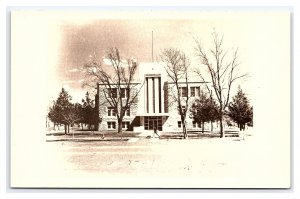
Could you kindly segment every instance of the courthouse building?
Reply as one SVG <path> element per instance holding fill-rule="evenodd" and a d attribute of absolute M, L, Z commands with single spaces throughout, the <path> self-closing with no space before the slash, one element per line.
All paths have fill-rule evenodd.
<path fill-rule="evenodd" d="M 139 90 L 136 103 L 130 107 L 130 108 L 125 114 L 122 125 L 123 130 L 132 130 L 136 132 L 152 131 L 155 128 L 160 131 L 173 132 L 183 131 L 178 110 L 178 105 L 176 101 L 174 101 L 174 94 L 178 92 L 173 82 L 170 82 L 166 72 L 163 66 L 157 63 L 140 63 L 136 72 L 136 77 L 132 84 L 135 84 L 135 88 Z M 103 97 L 103 89 L 105 89 L 105 85 L 99 83 L 97 88 L 99 99 L 99 114 L 103 121 L 99 125 L 99 130 L 108 130 L 117 131 L 117 118 L 114 109 L 110 104 L 105 102 L 105 97 Z M 180 82 L 180 93 L 182 98 L 189 96 L 189 109 L 195 98 L 199 98 L 201 89 L 205 88 L 203 82 L 191 81 L 188 84 L 188 90 L 185 82 Z M 201 128 L 200 124 L 195 122 L 191 116 L 189 110 L 187 110 L 186 124 L 189 131 L 195 131 Z M 124 91 L 122 94 L 122 98 L 126 98 L 129 93 Z M 185 104 L 182 104 L 182 108 L 185 109 Z"/>

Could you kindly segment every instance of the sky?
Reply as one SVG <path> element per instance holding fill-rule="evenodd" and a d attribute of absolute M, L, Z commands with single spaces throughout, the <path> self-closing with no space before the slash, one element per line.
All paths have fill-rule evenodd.
<path fill-rule="evenodd" d="M 212 45 L 212 38 L 211 34 L 214 30 L 220 35 L 224 35 L 224 49 L 228 49 L 229 56 L 237 47 L 239 51 L 239 60 L 241 64 L 239 68 L 241 74 L 248 73 L 248 78 L 236 83 L 236 87 L 240 84 L 243 90 L 251 96 L 256 87 L 261 85 L 255 85 L 255 79 L 259 78 L 260 70 L 268 65 L 275 66 L 289 58 L 289 13 L 283 12 L 252 12 L 248 11 L 240 12 L 204 11 L 200 12 L 192 11 L 160 11 L 110 12 L 87 12 L 47 11 L 49 12 L 20 12 L 13 15 L 15 33 L 16 49 L 20 50 L 18 58 L 22 58 L 21 65 L 27 60 L 26 64 L 39 75 L 38 79 L 43 79 L 41 73 L 47 81 L 44 85 L 47 92 L 47 102 L 57 98 L 58 94 L 62 87 L 66 88 L 77 102 L 81 100 L 88 88 L 82 88 L 83 75 L 79 70 L 90 60 L 90 56 L 95 54 L 100 61 L 104 58 L 106 50 L 110 47 L 117 47 L 124 58 L 134 58 L 141 62 L 151 62 L 151 56 L 152 30 L 153 32 L 153 42 L 154 62 L 159 61 L 159 55 L 163 49 L 171 47 L 182 50 L 190 58 L 192 67 L 201 67 L 195 51 L 195 39 L 199 40 L 208 52 Z M 12 62 L 17 62 L 21 59 L 16 59 Z M 36 68 L 31 64 L 36 64 Z"/>
<path fill-rule="evenodd" d="M 201 40 L 202 43 L 206 44 L 208 50 L 211 46 L 212 40 L 211 34 L 215 29 L 220 35 L 224 35 L 224 42 L 230 53 L 236 48 L 240 48 L 243 54 L 246 46 L 243 40 L 246 35 L 239 35 L 239 38 L 227 33 L 232 29 L 246 29 L 245 25 L 241 23 L 237 24 L 234 15 L 229 14 L 226 19 L 221 20 L 217 18 L 212 20 L 199 17 L 200 18 L 183 19 L 179 18 L 155 19 L 140 19 L 136 18 L 124 19 L 92 19 L 84 23 L 79 24 L 75 21 L 62 21 L 60 26 L 61 42 L 58 66 L 56 71 L 60 78 L 58 79 L 69 89 L 75 89 L 80 90 L 81 84 L 84 78 L 79 69 L 89 60 L 91 55 L 95 54 L 100 60 L 104 58 L 106 50 L 110 47 L 117 47 L 120 51 L 124 58 L 134 57 L 140 62 L 151 62 L 152 40 L 152 30 L 153 32 L 153 46 L 154 62 L 159 61 L 159 55 L 163 49 L 171 47 L 180 49 L 187 54 L 191 61 L 193 67 L 199 67 L 199 61 L 196 56 L 195 47 L 195 39 Z M 241 67 L 243 73 L 250 73 L 249 69 L 249 65 L 246 60 Z"/>

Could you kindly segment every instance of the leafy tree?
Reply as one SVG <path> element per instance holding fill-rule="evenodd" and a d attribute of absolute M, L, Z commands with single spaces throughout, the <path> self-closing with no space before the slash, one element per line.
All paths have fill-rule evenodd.
<path fill-rule="evenodd" d="M 75 122 L 79 121 L 81 117 L 80 114 L 80 110 L 78 105 L 75 105 L 71 103 L 71 97 L 68 93 L 63 87 L 62 89 L 56 101 L 55 101 L 48 114 L 50 120 L 55 123 L 64 125 L 65 133 L 65 134 L 69 133 L 69 125 L 73 125 Z"/>
<path fill-rule="evenodd" d="M 94 103 L 94 100 L 91 100 L 89 92 L 87 92 L 85 97 L 86 98 L 81 101 L 83 102 L 82 109 L 82 123 L 88 124 L 89 131 L 90 130 L 97 130 L 97 125 L 100 121 L 99 115 L 97 109 L 97 108 Z"/>
<path fill-rule="evenodd" d="M 237 94 L 233 97 L 232 102 L 229 103 L 228 110 L 228 114 L 230 118 L 232 118 L 233 121 L 237 123 L 241 131 L 245 129 L 245 124 L 248 123 L 252 123 L 253 121 L 253 107 L 251 106 L 250 105 L 249 101 L 244 93 L 241 88 L 239 88 Z"/>
<path fill-rule="evenodd" d="M 202 128 L 202 134 L 204 131 L 204 123 L 207 122 L 212 122 L 218 119 L 219 115 L 219 109 L 215 101 L 211 96 L 206 96 L 208 95 L 203 92 L 201 92 L 200 99 L 196 99 L 193 103 L 191 109 L 191 113 L 193 118 L 195 122 L 199 122 L 201 124 Z"/>
<path fill-rule="evenodd" d="M 56 103 L 54 100 L 52 107 L 51 106 L 48 113 L 48 117 L 54 124 L 54 131 L 55 129 L 56 124 L 58 127 L 59 130 L 59 125 L 61 124 L 61 120 L 59 119 L 58 108 L 57 110 L 58 106 L 57 108 Z"/>

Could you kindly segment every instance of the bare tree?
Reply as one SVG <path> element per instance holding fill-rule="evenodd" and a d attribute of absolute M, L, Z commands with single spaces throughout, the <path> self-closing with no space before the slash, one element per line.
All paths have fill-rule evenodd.
<path fill-rule="evenodd" d="M 188 81 L 188 71 L 190 64 L 190 62 L 186 55 L 181 51 L 177 49 L 171 48 L 167 49 L 166 49 L 161 53 L 160 57 L 162 62 L 164 62 L 166 72 L 172 84 L 174 84 L 175 90 L 173 90 L 172 97 L 175 103 L 177 103 L 178 109 L 180 116 L 182 127 L 183 134 L 185 139 L 188 137 L 186 126 L 186 118 L 187 114 L 189 97 L 188 92 L 189 88 Z M 183 85 L 185 86 L 180 86 Z"/>
<path fill-rule="evenodd" d="M 207 70 L 210 77 L 211 82 L 219 107 L 220 136 L 221 138 L 225 136 L 223 128 L 223 118 L 226 107 L 227 108 L 230 97 L 230 93 L 233 83 L 237 80 L 248 75 L 246 74 L 239 74 L 237 69 L 240 64 L 238 61 L 238 48 L 234 51 L 231 57 L 228 56 L 228 50 L 225 50 L 223 46 L 223 35 L 221 38 L 215 31 L 212 33 L 213 41 L 213 47 L 209 51 L 209 53 L 206 52 L 199 40 L 196 40 L 196 52 L 201 64 L 205 66 Z M 196 70 L 196 72 L 200 77 L 203 82 L 206 82 L 203 74 L 201 70 Z M 206 84 L 207 89 L 210 90 L 207 82 Z"/>
<path fill-rule="evenodd" d="M 141 86 L 139 87 L 140 84 L 134 83 L 134 79 L 137 69 L 138 65 L 136 61 L 132 59 L 123 60 L 120 55 L 118 48 L 110 48 L 107 52 L 106 57 L 109 61 L 111 66 L 105 67 L 101 62 L 97 62 L 96 59 L 93 60 L 89 63 L 85 64 L 85 68 L 86 80 L 83 84 L 95 87 L 96 84 L 101 84 L 102 88 L 98 90 L 103 95 L 100 95 L 104 98 L 102 103 L 107 104 L 114 110 L 114 114 L 116 115 L 118 124 L 118 133 L 122 133 L 122 122 L 125 115 L 127 111 L 130 111 L 130 107 L 136 104 L 139 91 L 141 90 Z M 101 106 L 101 104 L 98 105 Z"/>

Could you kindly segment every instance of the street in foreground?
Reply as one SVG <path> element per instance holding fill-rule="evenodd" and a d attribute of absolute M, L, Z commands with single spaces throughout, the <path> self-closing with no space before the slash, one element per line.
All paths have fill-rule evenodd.
<path fill-rule="evenodd" d="M 265 143 L 261 141 L 260 136 L 254 135 L 248 130 L 244 139 L 236 137 L 198 139 L 164 139 L 143 137 L 112 141 L 95 141 L 91 140 L 81 141 L 55 141 L 46 143 L 49 150 L 48 160 L 57 162 L 50 163 L 56 167 L 55 175 L 67 177 L 99 177 L 99 179 L 116 178 L 139 178 L 144 179 L 139 185 L 146 188 L 151 180 L 158 178 L 157 187 L 164 187 L 175 186 L 170 184 L 164 184 L 164 181 L 159 179 L 178 178 L 186 179 L 191 178 L 199 180 L 199 187 L 211 187 L 213 183 L 216 188 L 219 184 L 226 188 L 226 184 L 219 179 L 230 180 L 228 187 L 233 183 L 239 185 L 238 181 L 242 179 L 247 186 L 251 186 L 253 182 L 257 182 L 257 176 L 266 177 L 271 179 L 274 173 L 278 173 L 277 167 L 272 168 L 266 165 L 278 164 L 278 160 L 273 156 L 270 148 L 264 147 Z M 178 182 L 179 185 L 185 184 L 188 188 L 189 182 L 186 183 Z M 132 184 L 123 184 L 123 187 L 130 187 Z M 109 188 L 112 184 L 108 182 L 107 185 Z"/>

